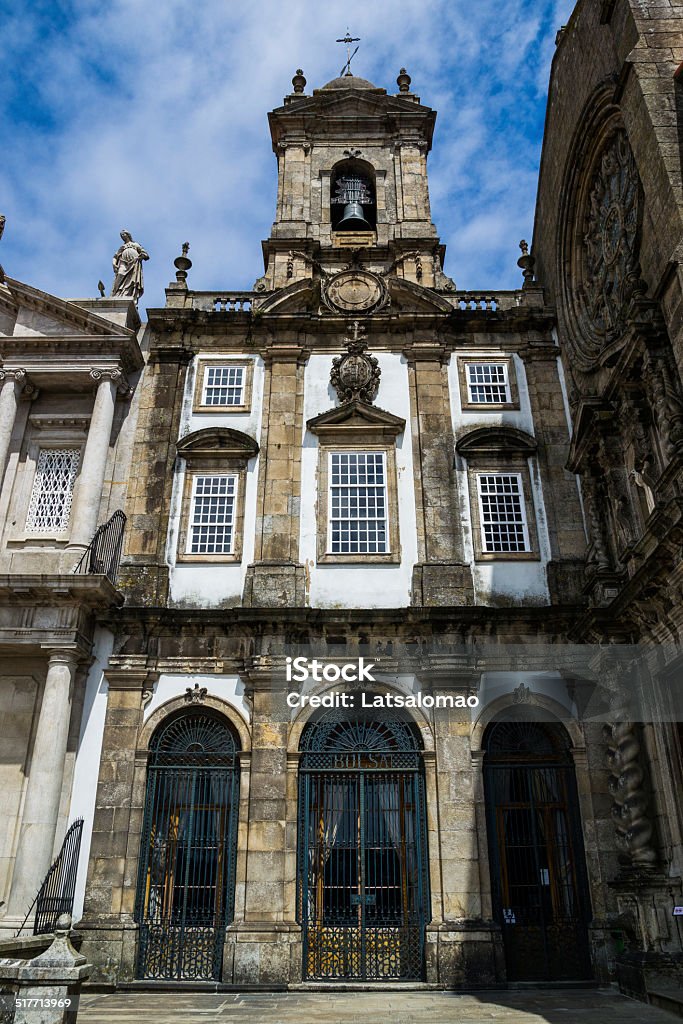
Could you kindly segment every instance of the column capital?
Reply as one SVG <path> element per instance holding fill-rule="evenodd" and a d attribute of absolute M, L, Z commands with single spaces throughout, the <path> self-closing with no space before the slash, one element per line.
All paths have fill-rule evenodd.
<path fill-rule="evenodd" d="M 300 345 L 294 344 L 280 344 L 278 345 L 270 345 L 261 352 L 262 356 L 266 365 L 271 366 L 274 362 L 295 363 L 298 365 L 306 365 L 311 353 L 310 349 Z"/>
<path fill-rule="evenodd" d="M 89 375 L 92 381 L 98 386 L 104 381 L 108 381 L 116 385 L 118 394 L 124 397 L 131 397 L 133 393 L 126 376 L 120 367 L 108 367 L 104 368 L 92 367 Z"/>
<path fill-rule="evenodd" d="M 50 666 L 60 664 L 65 665 L 73 669 L 76 667 L 82 656 L 82 652 L 76 647 L 63 647 L 57 648 L 50 646 L 42 646 L 42 648 L 48 656 L 48 662 Z"/>
<path fill-rule="evenodd" d="M 448 363 L 450 356 L 450 352 L 445 345 L 438 342 L 428 341 L 414 342 L 404 348 L 403 353 L 410 365 L 418 361 L 436 361 L 442 364 Z"/>
<path fill-rule="evenodd" d="M 0 371 L 0 386 L 6 381 L 14 381 L 15 386 L 19 389 L 21 398 L 26 398 L 32 400 L 38 396 L 38 389 L 29 377 L 26 370 L 22 368 L 3 367 Z"/>

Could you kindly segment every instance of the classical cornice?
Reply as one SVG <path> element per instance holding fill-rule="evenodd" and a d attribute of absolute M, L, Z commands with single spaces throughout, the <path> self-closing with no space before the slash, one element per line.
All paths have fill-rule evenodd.
<path fill-rule="evenodd" d="M 209 427 L 186 435 L 177 442 L 176 447 L 178 455 L 187 460 L 206 458 L 225 457 L 247 461 L 259 454 L 259 446 L 253 438 L 242 432 L 231 428 L 219 427 Z"/>

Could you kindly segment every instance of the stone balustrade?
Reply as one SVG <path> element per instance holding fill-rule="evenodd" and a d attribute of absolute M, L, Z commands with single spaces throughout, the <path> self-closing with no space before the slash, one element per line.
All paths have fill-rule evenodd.
<path fill-rule="evenodd" d="M 191 292 L 191 308 L 209 312 L 236 313 L 250 312 L 254 301 L 256 297 L 255 293 L 239 291 L 225 291 L 221 292 Z"/>

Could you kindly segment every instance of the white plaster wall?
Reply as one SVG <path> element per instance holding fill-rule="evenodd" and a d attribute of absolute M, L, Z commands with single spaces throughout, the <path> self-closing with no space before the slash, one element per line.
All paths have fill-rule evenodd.
<path fill-rule="evenodd" d="M 409 606 L 410 600 L 412 570 L 417 558 L 417 542 L 408 379 L 406 360 L 401 354 L 375 351 L 381 371 L 380 389 L 374 404 L 406 420 L 405 430 L 397 439 L 396 456 L 401 564 L 316 565 L 317 548 L 318 442 L 304 427 L 302 458 L 302 495 L 306 496 L 301 505 L 300 534 L 300 559 L 307 567 L 310 584 L 309 602 L 312 607 L 331 608 L 377 608 Z M 331 361 L 329 354 L 312 354 L 307 365 L 305 379 L 304 422 L 338 405 L 338 398 L 329 381 Z"/>
<path fill-rule="evenodd" d="M 245 696 L 245 684 L 237 675 L 194 674 L 168 674 L 162 673 L 154 684 L 152 698 L 144 709 L 143 721 L 146 721 L 155 710 L 174 698 L 184 696 L 188 687 L 193 689 L 196 683 L 201 688 L 205 687 L 210 695 L 230 704 L 240 715 L 248 726 L 250 719 L 250 708 Z"/>
<path fill-rule="evenodd" d="M 534 427 L 526 376 L 523 360 L 515 353 L 492 349 L 460 350 L 452 356 L 449 366 L 449 386 L 455 439 L 477 427 L 502 425 L 516 428 L 534 436 Z M 460 504 L 459 511 L 464 541 L 464 558 L 472 564 L 475 603 L 487 606 L 512 603 L 535 604 L 547 604 L 550 600 L 547 580 L 546 565 L 551 556 L 546 514 L 538 465 L 534 458 L 529 460 L 532 496 L 535 512 L 540 557 L 540 561 L 523 561 L 475 562 L 473 540 L 468 476 L 466 462 L 456 455 L 456 476 Z M 493 359 L 511 355 L 514 364 L 520 407 L 514 410 L 486 411 L 485 408 L 463 411 L 458 376 L 458 357 L 485 358 Z"/>
<path fill-rule="evenodd" d="M 264 360 L 250 354 L 231 351 L 220 356 L 213 352 L 196 354 L 188 371 L 181 415 L 180 436 L 209 427 L 227 427 L 239 430 L 258 441 L 261 435 L 264 379 Z M 241 602 L 247 566 L 254 558 L 257 486 L 259 457 L 248 462 L 246 477 L 242 555 L 241 563 L 187 563 L 176 563 L 182 497 L 185 483 L 185 460 L 176 460 L 179 465 L 174 476 L 166 554 L 169 569 L 170 603 L 177 606 L 205 607 L 232 606 Z M 252 399 L 249 412 L 233 412 L 195 413 L 192 408 L 198 362 L 204 359 L 220 362 L 221 358 L 242 359 L 253 362 Z"/>
<path fill-rule="evenodd" d="M 113 634 L 99 626 L 95 631 L 94 648 L 95 660 L 88 671 L 78 747 L 75 763 L 69 817 L 69 825 L 75 818 L 84 817 L 84 822 L 76 886 L 73 918 L 76 923 L 82 916 L 95 806 L 108 697 L 108 685 L 103 673 L 113 649 Z"/>

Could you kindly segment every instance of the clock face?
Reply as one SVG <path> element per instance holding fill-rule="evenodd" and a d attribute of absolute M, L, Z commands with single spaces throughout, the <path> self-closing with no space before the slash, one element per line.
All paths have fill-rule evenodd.
<path fill-rule="evenodd" d="M 341 272 L 333 277 L 327 287 L 327 300 L 331 307 L 338 311 L 345 313 L 363 313 L 368 312 L 384 304 L 386 291 L 382 281 L 375 275 L 369 272 L 361 270 L 350 270 Z"/>

